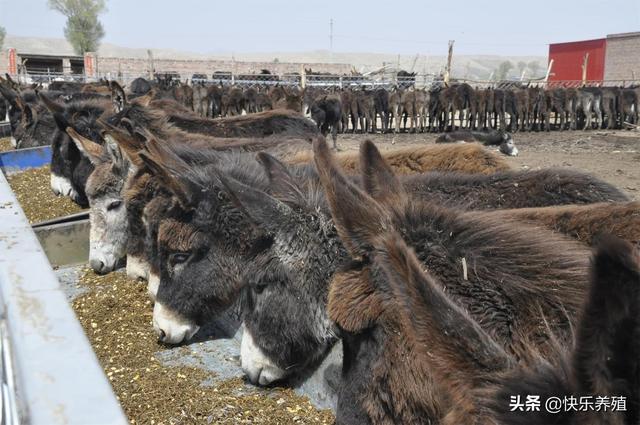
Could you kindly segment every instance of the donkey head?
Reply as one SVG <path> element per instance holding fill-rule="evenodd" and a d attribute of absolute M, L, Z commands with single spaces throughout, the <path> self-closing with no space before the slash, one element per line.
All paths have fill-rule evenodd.
<path fill-rule="evenodd" d="M 246 261 L 244 309 L 245 332 L 242 343 L 242 366 L 252 382 L 265 385 L 304 370 L 317 362 L 336 339 L 325 310 L 328 279 L 344 254 L 323 203 L 317 180 L 308 167 L 290 171 L 280 162 L 266 153 L 261 153 L 257 156 L 264 167 L 269 180 L 269 193 L 242 184 L 227 177 L 220 177 L 229 196 L 263 236 L 254 246 Z"/>
<path fill-rule="evenodd" d="M 353 260 L 351 265 L 335 274 L 330 286 L 327 309 L 329 316 L 339 327 L 344 346 L 343 381 L 349 383 L 341 389 L 337 415 L 338 423 L 351 423 L 357 421 L 368 421 L 377 416 L 391 422 L 411 423 L 421 418 L 438 418 L 439 402 L 426 364 L 414 355 L 415 343 L 402 332 L 402 325 L 397 309 L 390 301 L 392 293 L 384 283 L 386 279 L 383 270 L 376 264 L 376 252 L 379 238 L 393 230 L 393 214 L 382 204 L 387 202 L 402 205 L 406 202 L 406 195 L 399 182 L 371 143 L 365 143 L 361 149 L 363 172 L 363 185 L 368 194 L 347 179 L 338 168 L 326 144 L 316 141 L 314 145 L 315 161 L 337 231 Z M 423 394 L 424 400 L 416 400 L 416 394 Z M 382 389 L 381 382 L 388 382 Z M 406 403 L 413 399 L 416 403 Z"/>
<path fill-rule="evenodd" d="M 66 131 L 77 147 L 91 162 L 94 168 L 86 183 L 86 192 L 90 207 L 90 265 L 97 273 L 107 273 L 113 270 L 124 261 L 126 250 L 127 220 L 123 196 L 125 182 L 132 168 L 130 160 L 119 146 L 112 134 L 105 134 L 105 141 L 103 145 L 98 144 L 80 134 L 70 127 Z"/>
<path fill-rule="evenodd" d="M 219 174 L 228 170 L 239 173 L 238 177 L 257 187 L 263 184 L 264 176 L 254 160 L 238 154 L 219 154 L 218 161 L 209 161 L 207 165 L 190 165 L 168 150 L 149 155 L 142 154 L 143 160 L 152 173 L 160 178 L 163 186 L 175 200 L 163 218 L 147 220 L 148 234 L 157 226 L 157 259 L 159 279 L 154 276 L 155 269 L 153 262 L 149 281 L 151 293 L 155 291 L 154 326 L 162 342 L 178 343 L 193 336 L 202 324 L 214 318 L 232 305 L 240 294 L 244 255 L 248 252 L 256 236 L 244 214 L 237 209 L 221 187 Z"/>

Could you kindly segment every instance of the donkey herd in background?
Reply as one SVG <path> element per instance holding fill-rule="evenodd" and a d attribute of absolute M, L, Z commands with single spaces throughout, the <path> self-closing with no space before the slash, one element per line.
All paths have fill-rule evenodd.
<path fill-rule="evenodd" d="M 0 92 L 9 103 L 13 136 L 20 147 L 47 140 L 52 146 L 51 184 L 54 191 L 90 208 L 90 266 L 98 273 L 109 273 L 125 265 L 128 276 L 146 282 L 153 306 L 153 327 L 161 343 L 187 343 L 203 326 L 230 312 L 242 328 L 241 366 L 249 381 L 257 385 L 293 382 L 316 368 L 339 339 L 343 346 L 343 361 L 336 413 L 337 424 L 639 424 L 640 415 L 640 206 L 617 188 L 588 174 L 568 169 L 512 170 L 507 159 L 474 144 L 427 145 L 381 151 L 370 141 L 363 142 L 357 154 L 332 152 L 316 125 L 301 114 L 302 103 L 313 105 L 370 96 L 374 112 L 382 97 L 390 101 L 382 109 L 392 111 L 393 98 L 446 102 L 436 114 L 450 118 L 454 111 L 466 111 L 461 122 L 469 128 L 506 124 L 495 109 L 508 113 L 507 100 L 533 106 L 524 120 L 515 111 L 510 125 L 528 127 L 544 116 L 539 102 L 568 115 L 568 97 L 585 95 L 589 90 L 474 90 L 462 84 L 441 89 L 437 94 L 416 90 L 384 92 L 359 90 L 309 95 L 310 89 L 293 96 L 286 88 L 277 109 L 265 110 L 242 103 L 245 113 L 216 118 L 183 102 L 185 89 L 134 82 L 126 91 L 115 82 L 35 90 L 1 80 Z M 509 408 L 512 397 L 623 397 L 624 410 L 527 411 Z M 637 110 L 616 97 L 614 124 L 633 120 Z M 605 88 L 583 105 L 605 104 Z M 410 116 L 416 124 L 429 109 L 412 108 Z M 430 112 L 424 126 L 446 125 L 448 118 L 432 123 Z M 491 108 L 478 109 L 482 97 L 491 97 Z"/>

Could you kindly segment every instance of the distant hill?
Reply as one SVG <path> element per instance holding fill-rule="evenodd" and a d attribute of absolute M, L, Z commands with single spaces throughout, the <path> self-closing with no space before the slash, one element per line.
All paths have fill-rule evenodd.
<path fill-rule="evenodd" d="M 325 50 L 301 52 L 271 52 L 237 53 L 233 55 L 236 61 L 254 61 L 269 62 L 273 61 L 303 63 L 350 63 L 357 71 L 366 72 L 380 68 L 385 63 L 395 68 L 399 63 L 401 69 L 410 70 L 414 62 L 415 56 L 364 52 L 330 52 Z M 514 66 L 508 76 L 512 77 L 519 76 L 518 62 L 530 63 L 536 61 L 539 65 L 536 78 L 545 72 L 547 58 L 543 56 L 453 55 L 452 73 L 455 78 L 486 79 L 496 70 L 501 62 L 510 61 Z M 14 47 L 20 52 L 47 54 L 74 55 L 74 51 L 65 39 L 51 38 L 21 37 L 8 35 L 5 38 L 4 47 Z M 160 59 L 230 59 L 232 54 L 225 52 L 202 53 L 168 49 L 152 49 L 154 57 Z M 104 57 L 147 58 L 147 48 L 132 48 L 103 43 L 100 47 L 98 54 Z M 417 73 L 437 74 L 444 68 L 447 56 L 441 56 L 419 56 L 413 69 Z M 531 77 L 531 70 L 527 70 L 527 77 Z"/>

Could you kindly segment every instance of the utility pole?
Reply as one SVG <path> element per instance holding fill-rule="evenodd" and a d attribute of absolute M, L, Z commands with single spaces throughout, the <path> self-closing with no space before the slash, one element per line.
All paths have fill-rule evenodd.
<path fill-rule="evenodd" d="M 456 40 L 449 40 L 448 45 L 448 53 L 447 64 L 444 79 L 445 84 L 448 85 L 449 83 L 451 71 L 451 67 L 453 52 L 453 48 L 455 41 Z"/>
<path fill-rule="evenodd" d="M 329 36 L 330 50 L 332 53 L 333 47 L 333 18 L 330 18 L 330 32 Z"/>
<path fill-rule="evenodd" d="M 148 49 L 147 52 L 149 64 L 149 77 L 150 81 L 155 79 L 154 73 L 155 75 L 155 70 L 153 54 L 151 49 Z"/>

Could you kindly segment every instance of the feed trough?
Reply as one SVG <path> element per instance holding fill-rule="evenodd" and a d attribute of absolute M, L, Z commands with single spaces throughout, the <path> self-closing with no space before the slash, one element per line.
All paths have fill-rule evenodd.
<path fill-rule="evenodd" d="M 341 346 L 336 346 L 317 369 L 285 389 L 279 388 L 258 389 L 244 381 L 239 359 L 242 328 L 234 311 L 203 329 L 190 343 L 180 347 L 159 346 L 149 322 L 152 306 L 146 295 L 146 283 L 130 281 L 121 270 L 106 276 L 95 275 L 87 267 L 89 248 L 89 223 L 87 211 L 30 224 L 3 174 L 0 178 L 0 250 L 4 253 L 0 262 L 2 337 L 5 374 L 14 378 L 7 387 L 10 403 L 5 405 L 6 423 L 124 423 L 153 411 L 154 405 L 137 404 L 131 400 L 137 396 L 145 397 L 145 383 L 154 373 L 156 364 L 165 374 L 176 370 L 177 380 L 185 379 L 183 389 L 193 391 L 203 388 L 201 404 L 217 410 L 194 418 L 212 421 L 233 418 L 248 418 L 278 409 L 287 417 L 273 417 L 281 423 L 328 423 L 336 406 L 336 396 L 341 364 Z M 108 315 L 94 316 L 101 300 L 118 295 L 120 290 L 131 294 L 142 309 L 122 314 L 123 306 L 117 304 L 115 310 L 125 329 L 135 329 L 151 354 L 149 364 L 137 369 L 115 368 L 108 364 L 113 353 L 107 351 L 100 332 L 112 332 L 108 326 L 117 319 Z M 12 151 L 0 154 L 0 167 L 7 176 L 48 165 L 52 154 L 47 147 Z M 124 333 L 111 342 L 114 346 L 121 343 L 135 351 L 142 340 L 134 341 Z M 192 419 L 189 412 L 175 411 L 175 418 Z M 141 318 L 139 328 L 125 321 L 134 316 Z M 212 402 L 211 394 L 221 394 L 221 400 Z M 147 376 L 140 376 L 139 370 L 152 370 Z M 152 415 L 135 423 L 148 422 Z"/>

